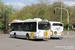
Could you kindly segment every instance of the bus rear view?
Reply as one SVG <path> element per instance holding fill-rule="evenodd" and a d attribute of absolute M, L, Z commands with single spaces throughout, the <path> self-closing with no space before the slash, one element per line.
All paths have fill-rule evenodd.
<path fill-rule="evenodd" d="M 63 23 L 57 22 L 50 22 L 51 26 L 51 38 L 57 38 L 62 39 L 63 37 Z"/>
<path fill-rule="evenodd" d="M 38 28 L 37 33 L 38 31 L 37 38 L 40 39 L 47 39 L 51 36 L 48 34 L 50 33 L 49 28 L 50 30 L 50 26 L 49 22 L 38 22 Z"/>

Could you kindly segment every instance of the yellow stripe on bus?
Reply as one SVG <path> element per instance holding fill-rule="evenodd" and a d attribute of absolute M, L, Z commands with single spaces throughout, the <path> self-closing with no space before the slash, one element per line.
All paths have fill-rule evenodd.
<path fill-rule="evenodd" d="M 34 32 L 31 32 L 30 40 L 31 38 L 32 40 L 34 36 Z"/>
<path fill-rule="evenodd" d="M 46 30 L 44 37 L 48 37 L 49 33 L 49 30 Z"/>
<path fill-rule="evenodd" d="M 16 22 L 14 19 L 12 22 Z"/>

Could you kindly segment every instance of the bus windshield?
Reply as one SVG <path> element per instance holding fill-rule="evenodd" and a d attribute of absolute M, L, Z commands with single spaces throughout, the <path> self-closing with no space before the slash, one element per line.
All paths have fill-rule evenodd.
<path fill-rule="evenodd" d="M 59 23 L 54 23 L 53 26 L 63 26 L 63 24 Z"/>
<path fill-rule="evenodd" d="M 38 23 L 38 29 L 43 30 L 49 30 L 50 28 L 50 24 L 48 22 L 44 22 L 42 23 Z"/>

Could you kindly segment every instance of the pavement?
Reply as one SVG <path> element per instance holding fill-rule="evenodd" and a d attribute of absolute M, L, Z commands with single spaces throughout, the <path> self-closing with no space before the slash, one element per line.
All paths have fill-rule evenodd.
<path fill-rule="evenodd" d="M 69 36 L 66 31 L 65 33 L 64 31 L 63 37 L 68 38 L 75 38 L 75 32 L 69 32 Z"/>
<path fill-rule="evenodd" d="M 69 38 L 75 38 L 75 35 L 65 35 L 62 37 Z"/>

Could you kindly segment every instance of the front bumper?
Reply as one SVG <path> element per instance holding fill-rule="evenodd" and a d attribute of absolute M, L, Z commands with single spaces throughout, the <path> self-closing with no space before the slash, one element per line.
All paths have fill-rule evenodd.
<path fill-rule="evenodd" d="M 39 37 L 35 36 L 34 39 L 49 39 L 49 37 Z"/>
<path fill-rule="evenodd" d="M 52 38 L 63 38 L 63 36 L 51 36 L 53 35 L 49 36 Z"/>

